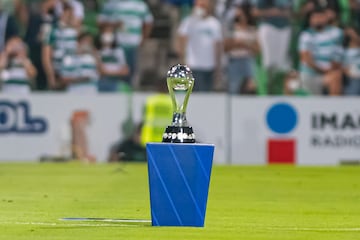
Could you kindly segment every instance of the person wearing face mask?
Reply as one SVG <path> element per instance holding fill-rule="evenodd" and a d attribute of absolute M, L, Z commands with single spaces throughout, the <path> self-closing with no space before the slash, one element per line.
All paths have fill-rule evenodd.
<path fill-rule="evenodd" d="M 27 94 L 31 92 L 31 86 L 33 85 L 33 81 L 37 74 L 37 70 L 36 69 L 30 60 L 27 55 L 27 51 L 26 47 L 24 43 L 21 39 L 17 37 L 12 37 L 8 42 L 4 51 L 0 56 L 0 77 L 2 88 L 2 93 Z"/>
<path fill-rule="evenodd" d="M 63 13 L 65 4 L 66 5 L 70 5 L 73 10 L 73 16 L 71 20 L 71 24 L 78 29 L 80 29 L 84 18 L 85 16 L 84 4 L 81 1 L 77 0 L 58 0 L 56 1 L 55 10 L 55 14 L 59 16 L 61 16 Z"/>
<path fill-rule="evenodd" d="M 88 33 L 82 33 L 78 38 L 78 51 L 74 54 L 65 56 L 63 59 L 60 72 L 60 78 L 62 83 L 65 87 L 69 93 L 82 94 L 94 94 L 98 92 L 98 84 L 100 68 L 99 60 L 94 46 L 94 41 L 92 35 Z"/>
<path fill-rule="evenodd" d="M 103 7 L 98 17 L 98 23 L 100 27 L 105 24 L 111 24 L 115 27 L 117 47 L 122 47 L 125 52 L 127 62 L 129 66 L 129 73 L 126 79 L 127 83 L 134 87 L 137 87 L 137 74 L 139 58 L 139 50 L 145 43 L 150 36 L 152 29 L 154 19 L 147 3 L 143 0 L 105 0 L 103 6 Z"/>
<path fill-rule="evenodd" d="M 100 46 L 99 50 L 100 58 L 100 64 L 101 78 L 99 82 L 99 92 L 116 92 L 124 86 L 127 84 L 122 79 L 127 76 L 129 72 L 129 68 L 127 64 L 125 55 L 124 50 L 120 47 L 116 47 L 116 41 L 114 32 L 114 28 L 110 25 L 106 25 L 101 28 L 101 33 L 98 38 L 98 43 Z"/>
<path fill-rule="evenodd" d="M 61 88 L 61 84 L 57 80 L 62 62 L 65 56 L 70 55 L 75 53 L 77 49 L 78 43 L 77 41 L 78 31 L 76 27 L 72 25 L 73 10 L 70 4 L 64 4 L 62 14 L 60 18 L 56 23 L 52 25 L 50 30 L 47 30 L 48 34 L 44 36 L 44 42 L 42 52 L 42 60 L 46 75 L 47 75 L 48 84 L 50 89 L 54 89 Z M 55 11 L 52 7 L 49 11 Z"/>
<path fill-rule="evenodd" d="M 257 39 L 257 31 L 255 26 L 255 22 L 250 13 L 251 5 L 243 5 L 238 7 L 230 33 L 228 38 L 225 39 L 225 50 L 227 51 L 229 58 L 227 79 L 228 77 L 228 92 L 232 94 L 239 94 L 241 88 L 245 90 L 244 93 L 254 93 L 256 89 L 255 78 L 255 58 L 259 51 L 259 47 Z"/>
<path fill-rule="evenodd" d="M 178 30 L 179 38 L 178 36 L 177 50 L 182 62 L 186 63 L 192 70 L 195 80 L 194 91 L 200 91 L 207 92 L 213 90 L 214 86 L 215 78 L 219 77 L 221 70 L 221 62 L 223 47 L 223 40 L 221 24 L 210 12 L 211 6 L 210 0 L 196 0 L 193 10 L 191 15 L 182 21 Z"/>
<path fill-rule="evenodd" d="M 325 89 L 330 95 L 339 95 L 342 91 L 342 74 L 341 69 L 342 51 L 337 39 L 334 35 L 334 31 L 328 25 L 328 17 L 323 9 L 317 9 L 310 14 L 309 19 L 310 27 L 301 33 L 299 43 L 299 49 L 301 65 L 300 68 L 300 78 L 304 89 L 310 93 L 316 95 L 322 95 Z"/>

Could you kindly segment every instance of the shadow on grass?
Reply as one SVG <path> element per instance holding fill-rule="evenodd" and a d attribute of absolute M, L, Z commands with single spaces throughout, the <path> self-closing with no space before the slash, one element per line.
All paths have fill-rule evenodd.
<path fill-rule="evenodd" d="M 58 226 L 71 227 L 92 227 L 90 226 L 99 227 L 150 227 L 151 225 L 151 220 L 141 219 L 121 219 L 99 218 L 61 218 L 60 221 L 71 223 L 71 224 L 58 225 Z"/>

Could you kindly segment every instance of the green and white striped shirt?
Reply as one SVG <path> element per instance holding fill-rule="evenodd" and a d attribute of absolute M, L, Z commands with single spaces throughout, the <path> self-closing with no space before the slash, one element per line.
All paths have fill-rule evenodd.
<path fill-rule="evenodd" d="M 59 26 L 59 24 L 55 24 L 52 28 L 49 35 L 45 40 L 47 44 L 51 45 L 53 49 L 53 62 L 55 70 L 59 70 L 61 66 L 62 59 L 67 55 L 70 54 L 74 54 L 76 51 L 78 46 L 77 39 L 78 35 L 78 31 L 75 28 L 63 26 Z"/>
<path fill-rule="evenodd" d="M 96 57 L 94 55 L 90 54 L 75 54 L 73 55 L 68 55 L 64 57 L 60 70 L 60 74 L 62 77 L 77 78 L 85 78 L 89 80 L 88 82 L 80 83 L 78 84 L 97 84 L 98 80 L 99 80 L 99 76 Z"/>
<path fill-rule="evenodd" d="M 16 58 L 12 58 L 11 60 L 10 58 L 8 65 L 5 69 L 1 71 L 0 77 L 3 83 L 6 84 L 27 85 L 31 85 L 31 80 L 28 75 L 25 67 L 21 60 Z"/>
<path fill-rule="evenodd" d="M 332 62 L 342 63 L 343 55 L 343 49 L 341 45 L 343 36 L 342 30 L 334 27 L 328 27 L 320 32 L 310 29 L 303 31 L 300 37 L 299 46 L 299 52 L 307 51 L 311 53 L 313 58 L 318 67 L 326 68 L 330 67 Z M 318 75 L 318 73 L 304 63 L 301 62 L 300 71 L 309 75 Z"/>
<path fill-rule="evenodd" d="M 104 67 L 107 71 L 120 71 L 123 67 L 127 65 L 125 54 L 123 49 L 121 48 L 113 49 L 109 48 L 107 49 L 103 49 L 100 51 L 100 55 L 102 63 Z M 112 77 L 110 78 L 118 79 L 118 77 Z M 107 77 L 109 76 L 105 76 L 103 77 Z"/>
<path fill-rule="evenodd" d="M 116 36 L 118 44 L 124 47 L 136 47 L 140 45 L 142 39 L 143 29 L 143 23 L 153 23 L 153 17 L 146 3 L 142 0 L 108 0 L 105 4 L 99 16 L 99 20 L 103 22 L 121 22 L 122 26 L 117 31 L 117 36 Z"/>

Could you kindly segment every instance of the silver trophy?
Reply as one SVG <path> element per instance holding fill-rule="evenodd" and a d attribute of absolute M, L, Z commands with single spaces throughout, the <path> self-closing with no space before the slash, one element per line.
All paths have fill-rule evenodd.
<path fill-rule="evenodd" d="M 174 112 L 173 116 L 172 125 L 167 128 L 163 136 L 163 142 L 168 143 L 195 143 L 195 135 L 191 126 L 188 125 L 186 117 L 186 109 L 188 104 L 189 98 L 194 86 L 194 78 L 191 71 L 187 66 L 178 64 L 170 68 L 170 69 L 167 75 L 167 83 L 170 95 L 172 100 Z"/>

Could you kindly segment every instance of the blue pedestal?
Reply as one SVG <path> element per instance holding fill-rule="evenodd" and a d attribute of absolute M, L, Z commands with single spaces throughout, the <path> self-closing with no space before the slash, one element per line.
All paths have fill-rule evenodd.
<path fill-rule="evenodd" d="M 203 227 L 204 225 L 208 194 L 214 151 L 214 145 L 189 144 L 151 143 L 147 145 L 148 168 L 152 223 L 153 226 L 180 226 Z"/>

